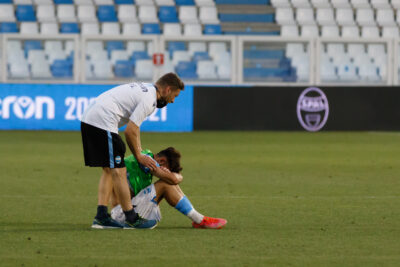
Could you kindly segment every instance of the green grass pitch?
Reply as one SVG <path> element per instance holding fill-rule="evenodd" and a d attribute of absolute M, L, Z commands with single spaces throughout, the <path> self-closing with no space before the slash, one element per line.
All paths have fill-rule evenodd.
<path fill-rule="evenodd" d="M 100 169 L 84 167 L 80 136 L 79 132 L 4 132 L 0 133 L 0 266 L 201 266 L 385 266 L 400 266 L 400 133 L 364 133 L 242 132 L 146 133 L 142 133 L 142 147 L 156 151 L 171 145 L 182 151 L 183 177 L 182 188 L 198 211 L 206 215 L 226 218 L 229 224 L 222 230 L 192 230 L 190 220 L 163 202 L 161 206 L 163 219 L 155 230 L 92 230 L 90 226 L 95 213 Z"/>

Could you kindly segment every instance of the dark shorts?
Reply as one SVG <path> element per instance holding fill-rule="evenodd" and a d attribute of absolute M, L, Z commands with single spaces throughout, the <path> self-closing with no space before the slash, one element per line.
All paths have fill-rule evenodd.
<path fill-rule="evenodd" d="M 126 151 L 126 147 L 124 143 L 119 135 L 96 127 L 85 123 L 81 122 L 81 132 L 84 154 L 85 165 L 93 167 L 100 167 L 121 168 L 125 167 L 124 156 Z"/>

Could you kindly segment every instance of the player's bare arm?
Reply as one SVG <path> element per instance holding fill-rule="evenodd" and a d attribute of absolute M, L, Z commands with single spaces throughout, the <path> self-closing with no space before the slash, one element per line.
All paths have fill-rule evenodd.
<path fill-rule="evenodd" d="M 129 121 L 126 128 L 125 133 L 126 140 L 129 147 L 133 154 L 140 164 L 141 164 L 153 170 L 157 167 L 154 161 L 148 157 L 145 156 L 141 154 L 142 148 L 141 150 L 140 129 L 134 122 L 130 121 Z"/>
<path fill-rule="evenodd" d="M 152 173 L 153 175 L 167 183 L 171 185 L 177 185 L 182 182 L 183 178 L 182 174 L 171 172 L 166 168 L 164 167 L 156 167 Z"/>

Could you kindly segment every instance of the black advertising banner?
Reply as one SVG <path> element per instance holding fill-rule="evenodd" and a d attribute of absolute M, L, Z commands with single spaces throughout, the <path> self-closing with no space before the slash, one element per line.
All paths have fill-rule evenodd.
<path fill-rule="evenodd" d="M 400 87 L 271 87 L 215 87 L 197 86 L 194 90 L 194 130 L 305 130 L 309 131 L 332 130 L 400 130 Z"/>

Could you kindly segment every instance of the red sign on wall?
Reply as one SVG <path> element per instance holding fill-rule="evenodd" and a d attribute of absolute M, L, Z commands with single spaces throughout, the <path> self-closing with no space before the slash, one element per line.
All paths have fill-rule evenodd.
<path fill-rule="evenodd" d="M 154 53 L 153 56 L 153 64 L 156 66 L 160 66 L 164 64 L 164 55 L 161 53 Z"/>

